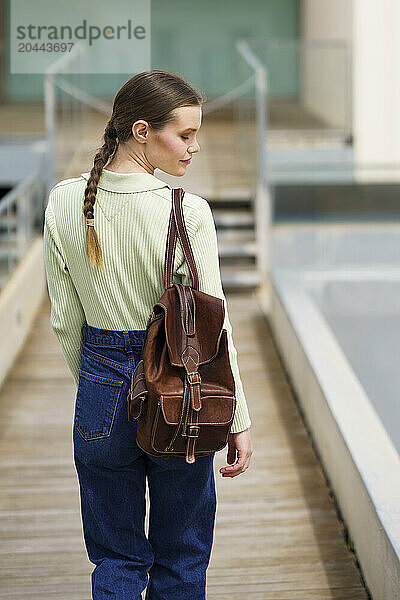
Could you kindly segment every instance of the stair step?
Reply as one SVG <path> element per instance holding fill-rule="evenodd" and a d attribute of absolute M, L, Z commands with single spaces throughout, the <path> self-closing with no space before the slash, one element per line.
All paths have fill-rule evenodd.
<path fill-rule="evenodd" d="M 14 260 L 13 264 L 8 264 L 8 260 L 1 260 L 0 258 L 0 290 L 4 288 L 10 277 L 12 272 L 15 267 L 17 263 L 18 262 Z"/>
<path fill-rule="evenodd" d="M 213 216 L 217 227 L 231 227 L 254 226 L 254 216 L 251 210 L 240 210 L 220 208 L 215 208 L 213 211 Z"/>
<path fill-rule="evenodd" d="M 222 257 L 231 256 L 243 257 L 246 256 L 256 256 L 256 244 L 254 241 L 242 242 L 241 244 L 239 239 L 236 244 L 235 242 L 219 239 L 218 244 L 219 255 Z"/>
<path fill-rule="evenodd" d="M 254 194 L 249 188 L 245 189 L 238 188 L 229 190 L 225 188 L 220 190 L 213 190 L 212 194 L 205 195 L 212 211 L 217 231 L 218 247 L 220 262 L 221 279 L 224 287 L 234 289 L 258 287 L 261 283 L 261 277 L 257 269 L 257 244 L 255 238 Z"/>
<path fill-rule="evenodd" d="M 254 241 L 254 228 L 248 228 L 234 229 L 228 228 L 230 229 L 217 229 L 217 235 L 218 243 L 233 244 L 249 243 Z"/>
<path fill-rule="evenodd" d="M 224 288 L 232 288 L 255 287 L 259 286 L 261 283 L 261 276 L 255 267 L 241 267 L 239 268 L 235 266 L 221 266 L 221 279 Z"/>
<path fill-rule="evenodd" d="M 8 276 L 4 275 L 0 275 L 0 291 L 4 288 L 9 278 Z"/>
<path fill-rule="evenodd" d="M 243 188 L 235 188 L 231 189 L 227 188 L 223 188 L 221 189 L 213 189 L 212 194 L 205 194 L 207 199 L 210 203 L 214 201 L 226 201 L 239 202 L 244 201 L 249 202 L 253 202 L 253 197 L 252 193 L 249 189 Z"/>
<path fill-rule="evenodd" d="M 4 214 L 0 214 L 0 228 L 10 227 L 14 227 L 17 225 L 18 221 L 18 217 L 15 215 L 7 215 L 3 213 Z"/>
<path fill-rule="evenodd" d="M 5 247 L 9 247 L 12 245 L 16 245 L 18 241 L 18 236 L 14 230 L 14 232 L 6 231 L 1 231 L 1 226 L 0 228 L 0 244 L 7 246 Z"/>
<path fill-rule="evenodd" d="M 0 240 L 0 259 L 6 259 L 10 257 L 18 258 L 20 250 L 17 245 L 16 240 L 11 240 L 8 238 L 4 240 Z"/>

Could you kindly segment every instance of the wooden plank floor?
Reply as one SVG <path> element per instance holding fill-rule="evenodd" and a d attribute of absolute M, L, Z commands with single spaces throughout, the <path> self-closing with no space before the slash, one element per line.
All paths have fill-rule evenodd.
<path fill-rule="evenodd" d="M 303 425 L 257 298 L 252 293 L 227 295 L 242 378 L 253 422 L 252 435 L 255 450 L 250 467 L 244 474 L 232 479 L 220 477 L 219 468 L 226 463 L 226 449 L 217 453 L 215 467 L 218 502 L 214 544 L 208 575 L 208 600 L 297 600 L 316 599 L 359 600 L 367 598 L 353 555 L 345 545 L 342 531 L 320 466 L 313 451 L 310 439 Z M 0 599 L 89 600 L 91 564 L 86 557 L 81 526 L 78 483 L 73 464 L 72 445 L 72 422 L 76 389 L 49 321 L 50 303 L 45 298 L 22 352 L 0 392 Z"/>

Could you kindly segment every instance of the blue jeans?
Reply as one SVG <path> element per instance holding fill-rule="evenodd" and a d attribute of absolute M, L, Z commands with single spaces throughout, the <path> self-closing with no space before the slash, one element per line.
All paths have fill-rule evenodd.
<path fill-rule="evenodd" d="M 82 327 L 83 346 L 75 408 L 73 432 L 74 461 L 78 476 L 84 539 L 89 560 L 96 565 L 91 574 L 93 599 L 140 600 L 142 591 L 147 587 L 146 600 L 204 600 L 206 596 L 206 573 L 212 549 L 217 501 L 214 474 L 214 454 L 196 458 L 195 463 L 188 464 L 183 457 L 172 456 L 167 460 L 144 453 L 136 443 L 137 420 L 128 419 L 127 396 L 134 367 L 140 359 L 145 330 L 114 330 L 100 329 L 84 323 Z M 146 476 L 148 483 L 150 505 L 148 538 L 144 532 Z"/>

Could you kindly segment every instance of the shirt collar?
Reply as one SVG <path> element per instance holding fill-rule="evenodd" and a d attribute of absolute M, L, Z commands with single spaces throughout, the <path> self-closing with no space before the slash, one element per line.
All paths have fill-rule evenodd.
<path fill-rule="evenodd" d="M 108 191 L 126 193 L 148 191 L 167 187 L 167 188 L 171 189 L 168 184 L 149 173 L 142 172 L 140 173 L 117 173 L 103 168 L 99 179 L 98 188 Z M 89 180 L 90 172 L 85 172 L 80 174 L 85 180 Z"/>

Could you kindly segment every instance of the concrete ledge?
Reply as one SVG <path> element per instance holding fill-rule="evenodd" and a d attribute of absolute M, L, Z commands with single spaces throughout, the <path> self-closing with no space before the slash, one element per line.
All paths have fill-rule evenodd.
<path fill-rule="evenodd" d="M 17 266 L 0 294 L 0 327 L 2 342 L 0 346 L 0 386 L 2 385 L 24 344 L 26 338 L 29 333 L 36 314 L 43 300 L 44 293 L 47 289 L 43 255 L 43 236 L 41 235 L 35 239 L 24 257 Z"/>
<path fill-rule="evenodd" d="M 351 536 L 367 584 L 375 600 L 400 600 L 400 463 L 399 456 L 380 420 L 331 331 L 307 290 L 303 275 L 275 270 L 271 283 L 271 300 L 268 315 L 275 338 L 312 435 Z"/>

